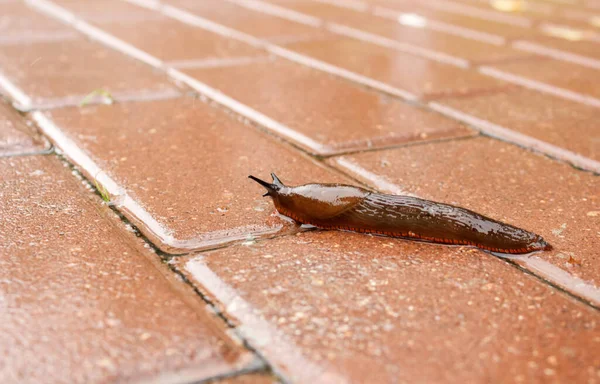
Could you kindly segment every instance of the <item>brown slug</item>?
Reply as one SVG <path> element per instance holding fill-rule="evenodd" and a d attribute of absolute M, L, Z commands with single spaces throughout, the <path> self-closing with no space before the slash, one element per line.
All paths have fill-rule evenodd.
<path fill-rule="evenodd" d="M 520 254 L 543 250 L 552 250 L 551 246 L 540 236 L 522 229 L 489 218 L 464 208 L 407 196 L 378 194 L 359 187 L 339 184 L 309 184 L 293 187 L 286 186 L 272 172 L 273 184 L 268 183 L 253 176 L 248 176 L 268 190 L 263 196 L 270 196 L 278 212 L 302 224 L 309 224 L 319 228 L 344 230 L 431 242 L 458 245 L 471 245 L 488 251 L 501 253 Z"/>

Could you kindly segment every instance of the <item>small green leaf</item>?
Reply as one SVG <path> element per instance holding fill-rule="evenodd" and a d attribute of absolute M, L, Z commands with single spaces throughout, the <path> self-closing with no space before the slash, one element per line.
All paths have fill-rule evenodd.
<path fill-rule="evenodd" d="M 105 100 L 105 104 L 110 104 L 114 103 L 114 99 L 112 95 L 109 91 L 102 89 L 98 89 L 93 91 L 83 98 L 79 105 L 81 107 L 86 105 L 90 103 L 96 96 L 100 96 Z"/>

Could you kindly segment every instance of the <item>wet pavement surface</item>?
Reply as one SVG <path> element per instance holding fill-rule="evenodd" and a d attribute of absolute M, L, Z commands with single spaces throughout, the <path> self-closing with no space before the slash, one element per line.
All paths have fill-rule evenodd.
<path fill-rule="evenodd" d="M 600 382 L 600 85 L 600 4 L 594 1 L 430 0 L 421 3 L 399 0 L 334 1 L 324 0 L 176 0 L 166 1 L 0 0 L 0 382 L 336 383 L 473 382 Z M 309 230 L 278 214 L 263 188 L 247 178 L 250 174 L 269 181 L 273 171 L 289 186 L 313 182 L 354 184 L 380 193 L 407 194 L 467 208 L 540 235 L 554 247 L 551 251 L 509 257 L 464 246 L 447 246 L 340 231 Z"/>

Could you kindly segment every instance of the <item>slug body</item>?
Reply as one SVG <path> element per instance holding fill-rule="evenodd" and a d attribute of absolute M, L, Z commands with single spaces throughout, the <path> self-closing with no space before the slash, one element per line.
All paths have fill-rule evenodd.
<path fill-rule="evenodd" d="M 553 249 L 541 236 L 507 224 L 500 222 L 463 208 L 407 196 L 378 194 L 359 187 L 337 184 L 309 184 L 293 187 L 286 186 L 272 173 L 273 183 L 268 183 L 253 176 L 248 176 L 266 188 L 267 192 L 264 196 L 270 196 L 278 212 L 303 224 L 309 224 L 320 228 L 344 230 L 439 243 L 459 245 L 470 245 L 489 251 L 501 253 L 520 254 Z"/>

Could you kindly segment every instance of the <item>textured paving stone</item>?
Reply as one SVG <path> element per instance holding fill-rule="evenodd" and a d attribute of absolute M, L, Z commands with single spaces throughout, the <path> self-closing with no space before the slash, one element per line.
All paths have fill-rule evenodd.
<path fill-rule="evenodd" d="M 306 38 L 317 37 L 327 33 L 313 27 L 261 12 L 252 10 L 224 1 L 216 2 L 212 0 L 171 0 L 169 4 L 186 10 L 192 13 L 210 20 L 251 35 L 257 37 L 275 41 L 298 38 Z"/>
<path fill-rule="evenodd" d="M 223 58 L 257 56 L 265 55 L 264 51 L 254 48 L 247 44 L 212 33 L 199 28 L 186 25 L 176 20 L 161 18 L 160 20 L 144 21 L 126 24 L 121 22 L 113 23 L 103 23 L 102 28 L 110 33 L 147 52 L 163 60 L 168 61 L 202 59 L 219 59 Z"/>
<path fill-rule="evenodd" d="M 282 221 L 272 216 L 273 209 L 262 196 L 264 189 L 246 177 L 251 174 L 269 180 L 269 172 L 275 172 L 284 180 L 293 184 L 305 179 L 339 181 L 343 179 L 252 126 L 241 124 L 222 110 L 191 98 L 141 103 L 131 103 L 109 106 L 53 110 L 50 117 L 112 177 L 136 199 L 173 239 L 155 239 L 160 244 L 160 240 L 170 242 L 172 246 L 185 248 L 208 247 L 237 239 L 243 239 L 250 234 L 272 233 L 282 229 Z"/>
<path fill-rule="evenodd" d="M 404 25 L 397 20 L 392 20 L 380 17 L 367 13 L 343 8 L 335 5 L 302 0 L 295 1 L 279 0 L 281 6 L 329 21 L 352 27 L 367 32 L 405 43 L 475 62 L 490 62 L 529 57 L 531 54 L 515 50 L 509 47 L 494 45 L 473 39 L 469 39 L 424 27 L 418 23 L 426 23 L 426 20 L 420 19 L 413 14 L 410 20 L 418 25 L 414 27 Z"/>
<path fill-rule="evenodd" d="M 416 141 L 473 134 L 470 130 L 451 120 L 354 85 L 347 81 L 289 61 L 279 59 L 239 67 L 186 70 L 188 74 L 289 127 L 312 140 L 312 145 L 297 143 L 311 152 L 324 155 L 345 151 L 382 147 Z"/>
<path fill-rule="evenodd" d="M 599 203 L 600 178 L 589 173 L 575 171 L 572 167 L 508 144 L 485 138 L 466 140 L 435 144 L 349 156 L 345 159 L 400 186 L 407 191 L 424 198 L 458 205 L 542 235 L 555 249 L 550 252 L 542 252 L 534 255 L 574 275 L 600 287 L 600 224 Z"/>
<path fill-rule="evenodd" d="M 4 156 L 37 152 L 48 148 L 49 144 L 31 127 L 26 124 L 23 118 L 16 113 L 9 105 L 0 99 L 0 156 Z"/>
<path fill-rule="evenodd" d="M 571 53 L 600 60 L 600 51 L 597 41 L 584 40 L 574 41 L 549 36 L 537 35 L 538 36 L 528 37 L 524 40 L 528 42 L 532 42 L 551 49 L 565 51 L 563 52 Z"/>
<path fill-rule="evenodd" d="M 54 0 L 53 3 L 58 5 L 86 20 L 98 24 L 119 22 L 126 24 L 147 20 L 148 21 L 162 19 L 159 13 L 153 11 L 122 0 Z"/>
<path fill-rule="evenodd" d="M 600 344 L 600 332 L 597 312 L 543 284 L 502 261 L 477 251 L 342 232 L 308 232 L 300 235 L 269 240 L 250 246 L 232 247 L 200 256 L 178 259 L 177 263 L 201 288 L 205 283 L 217 298 L 231 297 L 222 306 L 234 315 L 251 313 L 269 323 L 259 331 L 260 338 L 279 333 L 288 347 L 291 341 L 314 364 L 288 365 L 285 369 L 290 377 L 300 382 L 314 382 L 333 372 L 348 382 L 544 382 L 550 380 L 573 382 L 598 381 L 600 359 L 595 352 Z M 264 348 L 267 354 L 281 342 L 276 336 Z M 287 351 L 283 348 L 279 354 L 269 357 L 280 365 Z M 221 278 L 204 280 L 207 268 Z M 235 295 L 226 296 L 229 289 L 234 289 Z"/>
<path fill-rule="evenodd" d="M 411 92 L 421 97 L 431 99 L 438 97 L 452 95 L 458 95 L 502 89 L 513 86 L 501 81 L 478 73 L 414 56 L 401 52 L 352 39 L 332 39 L 314 42 L 305 42 L 290 44 L 287 48 L 343 68 Z"/>
<path fill-rule="evenodd" d="M 166 76 L 156 73 L 147 65 L 95 43 L 80 39 L 66 42 L 8 46 L 0 49 L 0 68 L 3 74 L 32 99 L 33 104 L 39 106 L 49 106 L 69 103 L 78 104 L 90 92 L 100 89 L 106 89 L 117 99 L 135 94 L 139 97 L 178 92 L 175 86 L 169 82 Z"/>
<path fill-rule="evenodd" d="M 3 217 L 0 223 L 0 381 L 4 383 L 76 383 L 124 382 L 157 380 L 175 382 L 199 380 L 245 367 L 253 357 L 227 336 L 219 320 L 206 311 L 204 304 L 180 282 L 168 276 L 170 272 L 160 263 L 152 261 L 156 256 L 143 249 L 108 208 L 102 206 L 55 157 L 30 156 L 0 159 L 0 209 Z"/>
<path fill-rule="evenodd" d="M 597 117 L 599 113 L 597 108 L 585 105 L 527 89 L 515 89 L 508 92 L 494 93 L 472 97 L 441 100 L 440 104 L 451 107 L 457 110 L 519 132 L 580 154 L 596 160 L 600 160 L 600 122 Z"/>
<path fill-rule="evenodd" d="M 567 62 L 546 58 L 533 61 L 508 63 L 492 66 L 504 72 L 547 84 L 564 89 L 600 99 L 600 82 L 592 80 L 598 78 L 598 70 Z"/>

